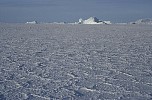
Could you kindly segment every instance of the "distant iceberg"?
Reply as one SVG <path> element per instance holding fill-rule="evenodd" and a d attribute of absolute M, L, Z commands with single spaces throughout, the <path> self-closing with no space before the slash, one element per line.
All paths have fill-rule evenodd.
<path fill-rule="evenodd" d="M 53 22 L 53 24 L 66 24 L 66 22 Z"/>
<path fill-rule="evenodd" d="M 46 24 L 112 24 L 111 21 L 104 21 L 97 19 L 99 18 L 93 17 L 91 17 L 89 18 L 85 20 L 84 21 L 81 17 L 78 22 L 73 23 L 61 22 L 45 23 Z M 31 22 L 26 22 L 26 24 L 38 24 L 38 22 L 36 21 L 29 21 Z"/>
<path fill-rule="evenodd" d="M 37 24 L 37 21 L 32 21 L 30 22 L 26 22 L 26 24 Z"/>
<path fill-rule="evenodd" d="M 78 22 L 75 23 L 80 24 L 111 24 L 111 22 L 109 21 L 102 21 L 95 17 L 91 17 L 89 18 L 85 20 L 84 21 L 81 17 Z"/>
<path fill-rule="evenodd" d="M 152 24 L 152 19 L 147 19 L 149 18 L 145 19 L 140 19 L 134 22 L 130 22 L 130 24 Z"/>

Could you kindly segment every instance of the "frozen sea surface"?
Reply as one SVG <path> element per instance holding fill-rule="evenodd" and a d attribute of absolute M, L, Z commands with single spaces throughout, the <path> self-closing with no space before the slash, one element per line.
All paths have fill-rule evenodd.
<path fill-rule="evenodd" d="M 0 24 L 0 100 L 152 100 L 152 25 L 64 25 L 42 24 L 33 25 L 27 24 Z"/>

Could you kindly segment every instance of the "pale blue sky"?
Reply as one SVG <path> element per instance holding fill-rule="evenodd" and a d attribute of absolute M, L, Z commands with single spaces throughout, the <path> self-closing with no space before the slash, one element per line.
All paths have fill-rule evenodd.
<path fill-rule="evenodd" d="M 23 22 L 36 20 L 40 22 L 63 22 L 61 21 L 70 22 L 74 22 L 81 18 L 85 19 L 91 16 L 95 16 L 98 18 L 102 20 L 109 20 L 113 22 L 128 22 L 143 18 L 152 18 L 152 11 L 151 13 L 152 7 L 152 0 L 0 0 L 0 22 Z"/>

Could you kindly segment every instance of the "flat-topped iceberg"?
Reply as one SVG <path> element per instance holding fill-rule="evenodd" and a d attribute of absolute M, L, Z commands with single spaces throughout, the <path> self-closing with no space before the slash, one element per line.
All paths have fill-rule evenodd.
<path fill-rule="evenodd" d="M 37 24 L 37 21 L 32 21 L 30 22 L 26 22 L 26 24 Z"/>

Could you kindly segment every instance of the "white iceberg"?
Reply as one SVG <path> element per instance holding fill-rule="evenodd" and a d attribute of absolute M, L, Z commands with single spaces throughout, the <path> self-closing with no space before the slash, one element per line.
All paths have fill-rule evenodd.
<path fill-rule="evenodd" d="M 26 22 L 26 24 L 37 24 L 37 21 L 32 21 L 30 22 Z"/>
<path fill-rule="evenodd" d="M 109 21 L 102 21 L 95 17 L 91 17 L 89 18 L 85 20 L 84 21 L 81 17 L 79 20 L 80 21 L 75 23 L 82 24 L 111 24 L 111 22 Z"/>

